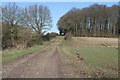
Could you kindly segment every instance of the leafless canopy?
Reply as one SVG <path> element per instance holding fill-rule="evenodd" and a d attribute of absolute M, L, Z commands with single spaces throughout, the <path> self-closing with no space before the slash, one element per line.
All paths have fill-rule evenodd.
<path fill-rule="evenodd" d="M 41 34 L 42 32 L 42 30 L 46 30 L 50 29 L 51 26 L 52 28 L 52 21 L 50 11 L 47 6 L 39 5 L 40 6 L 36 5 L 31 5 L 27 8 L 25 8 L 24 13 L 23 12 L 25 20 L 25 24 L 27 24 L 27 25 L 32 27 L 37 33 Z"/>

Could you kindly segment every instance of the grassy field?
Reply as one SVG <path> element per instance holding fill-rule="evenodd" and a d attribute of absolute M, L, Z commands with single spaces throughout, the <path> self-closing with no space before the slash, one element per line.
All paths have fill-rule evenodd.
<path fill-rule="evenodd" d="M 118 63 L 118 48 L 117 48 L 118 46 L 117 39 L 109 38 L 95 38 L 87 37 L 85 38 L 81 37 L 77 38 L 79 37 L 75 37 L 70 41 L 63 41 L 63 44 L 61 46 L 61 50 L 63 51 L 64 55 L 71 59 L 71 60 L 76 59 L 76 54 L 80 54 L 80 57 L 84 59 L 83 60 L 86 64 L 90 66 L 90 68 L 88 72 L 88 74 L 94 75 L 95 76 L 97 72 L 99 72 L 103 74 L 108 75 L 110 77 L 117 77 Z"/>
<path fill-rule="evenodd" d="M 43 45 L 36 45 L 32 47 L 27 49 L 22 46 L 20 46 L 17 48 L 5 49 L 7 50 L 2 51 L 2 61 L 3 63 L 7 63 L 15 60 L 25 55 L 39 51 L 46 47 L 51 43 L 57 41 L 58 41 L 62 38 L 61 37 L 57 37 L 49 41 L 44 42 Z"/>

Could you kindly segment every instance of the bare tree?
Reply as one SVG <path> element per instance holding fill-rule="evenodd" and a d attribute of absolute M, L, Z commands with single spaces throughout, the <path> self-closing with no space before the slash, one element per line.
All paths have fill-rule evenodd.
<path fill-rule="evenodd" d="M 52 26 L 52 21 L 50 11 L 47 6 L 39 5 L 40 6 L 36 5 L 31 5 L 27 8 L 25 8 L 24 13 L 23 12 L 24 16 L 25 20 L 24 18 L 25 21 L 24 21 L 27 26 L 31 26 L 34 30 L 35 31 L 39 34 L 40 34 L 44 33 L 45 31 L 50 29 Z M 43 30 L 44 32 L 42 32 Z"/>
<path fill-rule="evenodd" d="M 15 4 L 17 3 L 8 3 L 8 5 L 4 6 L 2 9 L 2 22 L 6 24 L 9 24 L 8 28 L 9 27 L 10 27 L 9 30 L 10 28 L 10 33 L 11 37 L 10 38 L 11 40 L 10 41 L 12 42 L 11 46 L 14 45 L 14 39 L 15 35 L 13 34 L 16 34 L 17 30 L 16 32 L 18 26 L 16 25 L 20 25 L 21 22 L 23 18 L 21 15 L 22 15 L 22 9 L 17 5 Z"/>

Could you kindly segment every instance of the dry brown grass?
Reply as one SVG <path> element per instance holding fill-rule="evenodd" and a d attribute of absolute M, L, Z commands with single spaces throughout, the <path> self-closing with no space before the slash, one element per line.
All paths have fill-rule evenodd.
<path fill-rule="evenodd" d="M 67 45 L 75 47 L 80 46 L 99 46 L 112 47 L 118 47 L 118 38 L 107 38 L 93 37 L 73 37 L 73 41 L 67 41 L 66 43 Z"/>

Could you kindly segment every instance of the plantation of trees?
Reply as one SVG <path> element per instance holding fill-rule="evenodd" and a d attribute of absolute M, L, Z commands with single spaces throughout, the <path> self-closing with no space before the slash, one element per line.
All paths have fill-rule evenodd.
<path fill-rule="evenodd" d="M 69 32 L 74 36 L 80 37 L 79 36 L 85 37 L 83 36 L 88 37 L 117 37 L 118 35 L 118 7 L 117 5 L 113 5 L 112 7 L 108 7 L 105 5 L 101 5 L 95 4 L 91 6 L 86 8 L 80 9 L 74 8 L 70 10 L 70 11 L 60 18 L 57 24 L 58 28 L 60 32 L 60 35 L 63 35 L 67 32 Z"/>

